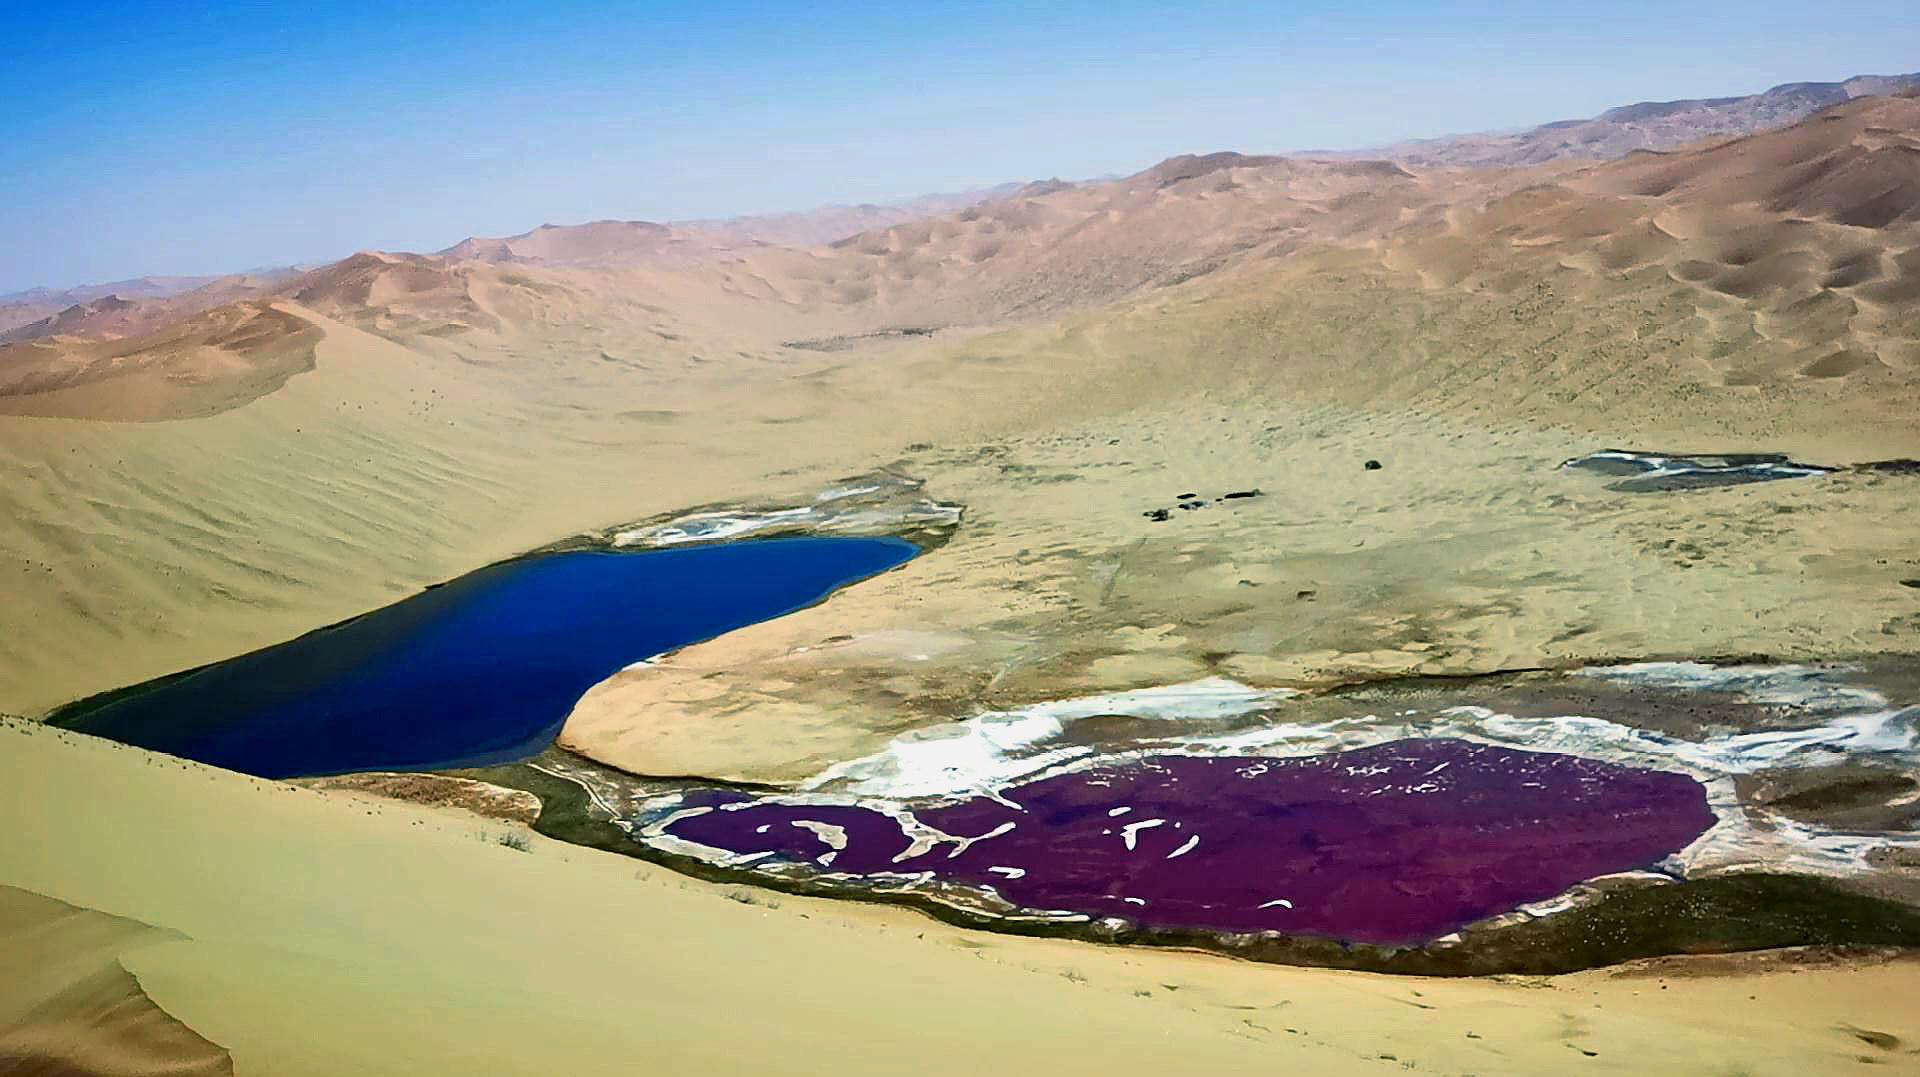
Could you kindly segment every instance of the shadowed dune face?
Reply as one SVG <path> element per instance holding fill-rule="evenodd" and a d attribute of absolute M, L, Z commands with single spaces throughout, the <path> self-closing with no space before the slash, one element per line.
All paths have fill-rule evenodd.
<path fill-rule="evenodd" d="M 171 297 L 209 285 L 220 279 L 207 277 L 145 277 L 64 289 L 36 288 L 0 296 L 0 344 L 40 333 L 33 328 L 24 333 L 15 332 L 36 322 L 49 321 L 69 310 L 85 309 L 102 300 L 111 299 L 122 302 Z"/>
<path fill-rule="evenodd" d="M 287 290 L 290 299 L 319 313 L 392 339 L 457 335 L 477 330 L 504 331 L 509 323 L 485 296 L 489 284 L 525 281 L 528 289 L 538 288 L 522 275 L 505 273 L 482 261 L 461 262 L 420 255 L 364 252 L 300 277 Z"/>
<path fill-rule="evenodd" d="M 1823 220 L 1873 230 L 1920 221 L 1920 98 L 1876 97 L 1847 102 L 1793 126 L 1691 152 L 1641 156 L 1593 170 L 1583 184 L 1593 190 L 1638 196 L 1669 197 L 1679 205 L 1704 202 L 1718 206 L 1752 203 L 1795 220 Z"/>
<path fill-rule="evenodd" d="M 85 303 L 72 305 L 33 322 L 0 332 L 0 345 L 50 336 L 84 334 L 105 337 L 129 335 L 127 330 L 139 327 L 151 328 L 150 322 L 165 317 L 163 304 L 124 299 L 116 295 L 110 295 Z"/>
<path fill-rule="evenodd" d="M 10 302 L 0 301 L 0 345 L 58 337 L 71 337 L 89 340 L 118 340 L 142 336 L 172 323 L 224 304 L 266 295 L 296 273 L 291 269 L 275 269 L 211 278 L 147 278 L 55 292 L 39 291 L 22 294 L 23 298 Z"/>
<path fill-rule="evenodd" d="M 15 330 L 49 318 L 75 304 L 63 305 L 36 297 L 0 301 L 0 335 L 14 337 Z"/>
<path fill-rule="evenodd" d="M 155 1003 L 120 961 L 126 952 L 181 938 L 176 933 L 71 905 L 11 886 L 0 886 L 0 1072 L 38 1077 L 107 1077 L 164 1074 L 191 1077 L 233 1074 L 233 1062 L 227 1051 L 183 1024 Z"/>
<path fill-rule="evenodd" d="M 321 334 L 314 325 L 290 313 L 255 301 L 214 309 L 141 337 L 120 341 L 39 341 L 0 347 L 0 414 L 138 421 L 197 418 L 238 407 L 275 390 L 296 374 L 313 369 L 313 348 Z"/>

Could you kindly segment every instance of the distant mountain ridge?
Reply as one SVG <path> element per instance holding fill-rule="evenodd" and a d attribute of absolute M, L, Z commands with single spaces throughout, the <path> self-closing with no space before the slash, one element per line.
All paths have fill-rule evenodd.
<path fill-rule="evenodd" d="M 109 299 L 130 300 L 167 298 L 207 285 L 218 277 L 150 276 L 62 289 L 41 287 L 0 295 L 0 334 L 5 334 L 31 324 L 59 316 L 70 310 L 69 321 L 82 315 L 74 309 Z"/>
<path fill-rule="evenodd" d="M 1783 128 L 1602 162 L 1484 170 L 1424 168 L 1378 160 L 1182 154 L 1105 183 L 1026 183 L 1003 197 L 866 231 L 824 245 L 782 246 L 704 226 L 615 221 L 541 228 L 503 239 L 465 241 L 441 255 L 367 251 L 282 281 L 229 278 L 168 299 L 101 298 L 0 343 L 0 413 L 148 421 L 242 407 L 314 366 L 318 335 L 361 332 L 409 353 L 532 379 L 638 380 L 664 391 L 712 363 L 717 371 L 773 369 L 809 345 L 1032 323 L 1180 287 L 1196 302 L 1250 286 L 1263 295 L 1280 275 L 1304 288 L 1364 286 L 1487 298 L 1551 290 L 1577 311 L 1587 295 L 1633 296 L 1633 311 L 1672 311 L 1658 346 L 1678 349 L 1705 332 L 1719 342 L 1688 369 L 1721 385 L 1840 388 L 1911 384 L 1920 356 L 1910 318 L 1920 283 L 1920 90 L 1852 98 Z M 1641 330 L 1602 320 L 1582 330 L 1616 348 L 1642 339 Z M 1560 347 L 1543 337 L 1528 354 L 1551 358 Z M 1445 364 L 1453 359 L 1420 351 L 1406 357 Z"/>
<path fill-rule="evenodd" d="M 216 280 L 217 276 L 149 276 L 60 289 L 41 287 L 0 295 L 0 305 L 32 302 L 65 306 L 90 302 L 113 295 L 125 299 L 150 298 L 165 298 L 197 288 Z"/>
<path fill-rule="evenodd" d="M 114 339 L 143 334 L 174 319 L 264 291 L 299 275 L 306 267 L 289 266 L 264 268 L 218 277 L 146 277 L 61 290 L 39 288 L 0 297 L 0 345 L 72 333 L 98 339 Z"/>
<path fill-rule="evenodd" d="M 1012 182 L 990 187 L 950 193 L 938 193 L 887 204 L 837 205 L 787 213 L 667 222 L 602 220 L 573 225 L 545 224 L 518 235 L 503 237 L 471 237 L 435 253 L 442 257 L 493 262 L 519 261 L 561 265 L 671 259 L 755 246 L 818 246 L 907 221 L 953 212 L 1016 193 L 1028 185 Z"/>
<path fill-rule="evenodd" d="M 1563 160 L 1611 160 L 1639 151 L 1665 151 L 1709 139 L 1735 138 L 1793 124 L 1823 109 L 1864 96 L 1891 95 L 1920 89 L 1920 72 L 1891 75 L 1859 75 L 1835 82 L 1796 82 L 1741 96 L 1639 102 L 1610 108 L 1592 118 L 1555 121 L 1519 131 L 1460 134 L 1362 150 L 1289 152 L 1284 158 L 1343 161 L 1374 170 L 1383 179 L 1405 174 L 1401 168 L 1522 167 Z M 568 225 L 546 224 L 511 237 L 470 237 L 433 255 L 459 261 L 582 265 L 645 261 L 669 262 L 758 247 L 807 247 L 849 242 L 865 234 L 1014 197 L 1027 197 L 1119 179 L 1106 175 L 1077 184 L 1055 179 L 928 195 L 893 203 L 830 206 L 798 212 L 665 222 L 605 220 Z M 36 288 L 0 296 L 0 344 L 66 334 L 115 339 L 227 300 L 265 293 L 314 265 L 253 270 L 222 277 L 148 277 L 62 289 Z M 1147 172 L 1163 183 L 1175 183 L 1193 173 L 1262 164 L 1283 158 L 1214 154 L 1171 157 Z"/>
<path fill-rule="evenodd" d="M 1665 151 L 1707 139 L 1739 137 L 1794 123 L 1816 112 L 1861 96 L 1888 95 L 1920 86 L 1919 72 L 1893 75 L 1859 75 L 1837 82 L 1798 82 L 1782 84 L 1753 95 L 1641 102 L 1611 108 L 1591 118 L 1555 121 L 1516 132 L 1482 132 L 1415 140 L 1365 150 L 1300 153 L 1292 156 L 1317 156 L 1383 158 L 1424 167 L 1516 167 L 1569 159 L 1613 160 L 1638 150 Z"/>
<path fill-rule="evenodd" d="M 829 206 L 809 211 L 669 222 L 671 226 L 723 237 L 739 242 L 786 246 L 816 246 L 829 244 L 863 232 L 929 216 L 937 216 L 1013 195 L 1033 185 L 1016 181 L 956 192 L 928 194 L 897 202 Z M 1055 180 L 1041 182 L 1059 184 L 1064 181 Z"/>

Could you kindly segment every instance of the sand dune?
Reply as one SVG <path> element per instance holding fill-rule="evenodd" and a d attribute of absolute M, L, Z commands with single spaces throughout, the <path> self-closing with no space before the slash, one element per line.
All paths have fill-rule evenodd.
<path fill-rule="evenodd" d="M 1697 307 L 1684 332 L 1744 333 L 1784 351 L 1721 376 L 1764 380 L 1810 368 L 1819 379 L 1842 367 L 1872 376 L 1909 369 L 1915 353 L 1908 332 L 1885 329 L 1917 283 L 1896 257 L 1898 236 L 1914 223 L 1915 101 L 1863 97 L 1782 131 L 1673 155 L 1646 155 L 1584 171 L 1413 172 L 1383 161 L 1312 161 L 1223 154 L 1173 158 L 1133 176 L 1097 185 L 1036 184 L 959 211 L 856 234 L 822 248 L 732 247 L 712 233 L 633 221 L 552 227 L 501 240 L 470 240 L 437 256 L 365 253 L 305 274 L 271 293 L 395 340 L 465 356 L 520 354 L 574 340 L 711 341 L 735 356 L 790 342 L 901 328 L 984 327 L 1048 318 L 1160 289 L 1210 280 L 1209 291 L 1232 292 L 1235 274 L 1346 250 L 1431 288 L 1503 291 L 1573 269 L 1613 292 L 1688 285 L 1657 301 L 1690 298 Z M 74 315 L 77 335 L 100 338 L 145 328 L 160 308 L 131 305 L 116 330 L 104 311 Z M 1836 353 L 1871 356 L 1869 363 L 1827 359 Z M 1354 263 L 1329 259 L 1328 275 Z"/>
<path fill-rule="evenodd" d="M 1911 241 L 1897 223 L 1872 233 L 1748 206 L 1605 193 L 1643 166 L 1625 162 L 1446 211 L 1353 251 L 1329 242 L 1284 258 L 1224 262 L 1208 277 L 1032 332 L 986 336 L 931 351 L 912 371 L 917 391 L 1050 400 L 1051 420 L 1020 433 L 907 458 L 977 520 L 936 558 L 842 596 L 829 608 L 754 627 L 615 677 L 582 700 L 562 742 L 636 772 L 786 782 L 976 704 L 1012 706 L 1050 690 L 1093 694 L 1222 673 L 1262 684 L 1309 685 L 1389 673 L 1458 673 L 1626 654 L 1835 654 L 1914 648 L 1912 603 L 1867 566 L 1913 563 L 1894 535 L 1913 521 L 1900 488 L 1841 483 L 1683 509 L 1704 559 L 1649 559 L 1682 508 L 1650 503 L 1584 512 L 1528 465 L 1603 429 L 1607 438 L 1750 446 L 1759 441 L 1841 461 L 1920 448 L 1913 331 L 1827 282 L 1835 271 Z M 1125 220 L 1146 229 L 1157 212 L 1192 222 L 1182 188 L 1229 181 L 1232 199 L 1256 184 L 1342 183 L 1312 166 L 1186 159 L 1074 199 L 1157 197 Z M 1854 129 L 1915 121 L 1903 100 L 1858 102 L 1840 115 L 1732 145 L 1747 156 L 1845 152 Z M 1201 537 L 1124 522 L 1179 489 L 1229 486 L 1285 492 L 1207 521 Z M 1051 197 L 996 208 L 1059 249 L 1088 235 Z M 872 260 L 939 244 L 945 222 L 856 238 L 842 246 Z M 1446 463 L 1370 494 L 1349 469 L 1366 457 Z M 1535 594 L 1519 567 L 1469 569 L 1467 562 L 1515 548 L 1555 551 Z M 1707 188 L 1730 166 L 1721 147 L 1678 156 L 1664 167 L 1695 170 Z M 850 363 L 818 378 L 852 393 L 887 376 Z M 1151 564 L 1118 593 L 1086 567 Z M 902 664 L 937 639 L 936 657 Z M 1328 606 L 1327 587 L 1355 588 Z M 1453 581 L 1428 592 L 1416 579 Z M 1353 520 L 1372 521 L 1356 544 Z"/>
<path fill-rule="evenodd" d="M 574 225 L 545 224 L 522 234 L 498 238 L 472 237 L 437 253 L 449 259 L 553 265 L 598 265 L 682 263 L 765 246 L 801 247 L 827 244 L 855 234 L 963 209 L 1012 194 L 1024 187 L 1016 183 L 973 191 L 926 195 L 899 203 L 825 207 L 808 211 L 673 222 L 603 220 Z"/>
<path fill-rule="evenodd" d="M 146 278 L 119 284 L 131 286 L 124 292 L 108 290 L 105 295 L 95 294 L 114 285 L 74 289 L 60 295 L 84 297 L 36 319 L 11 318 L 7 304 L 0 304 L 0 345 L 59 337 L 93 340 L 119 340 L 143 336 L 183 319 L 224 304 L 267 295 L 275 286 L 297 274 L 289 267 L 211 278 Z M 26 312 L 39 309 L 32 300 L 23 307 L 10 309 Z"/>
<path fill-rule="evenodd" d="M 0 345 L 54 335 L 73 335 L 89 329 L 98 328 L 103 330 L 103 335 L 128 335 L 123 331 L 116 333 L 112 330 L 134 323 L 134 311 L 144 309 L 139 304 L 112 294 L 88 303 L 72 305 L 56 313 L 0 334 Z"/>
<path fill-rule="evenodd" d="M 1718 1067 L 1785 1076 L 1864 1062 L 1909 1063 L 1920 1032 L 1908 1001 L 1917 971 L 1912 961 L 1860 954 L 1848 965 L 1793 952 L 1698 970 L 1664 964 L 1545 980 L 1415 980 L 1248 965 L 1212 957 L 1009 938 L 963 931 L 904 912 L 706 885 L 632 860 L 530 837 L 528 853 L 498 843 L 506 824 L 246 779 L 43 728 L 0 726 L 0 786 L 8 806 L 55 801 L 76 784 L 93 790 L 88 809 L 0 835 L 0 856 L 14 890 L 0 892 L 10 925 L 21 908 L 57 909 L 85 940 L 46 939 L 75 960 L 119 961 L 172 1020 L 172 1056 L 185 1072 L 215 1072 L 223 1050 L 237 1073 L 809 1073 L 1269 1072 L 1290 1067 L 1335 1074 L 1423 1071 L 1492 1073 L 1696 1071 Z M 10 977 L 0 1001 L 51 993 Z M 155 833 L 192 843 L 191 870 L 182 871 L 180 849 Z"/>
<path fill-rule="evenodd" d="M 437 253 L 455 260 L 562 262 L 590 262 L 616 258 L 640 258 L 661 253 L 675 240 L 686 241 L 671 228 L 651 222 L 606 220 L 568 226 L 544 225 L 519 235 L 495 239 L 473 237 Z"/>
<path fill-rule="evenodd" d="M 39 341 L 0 347 L 0 414 L 146 421 L 200 417 L 237 407 L 279 388 L 288 378 L 311 368 L 313 345 L 321 335 L 315 326 L 282 310 L 257 302 L 242 302 L 196 315 L 150 334 L 121 341 Z"/>
<path fill-rule="evenodd" d="M 853 236 L 803 257 L 776 251 L 746 260 L 752 272 L 777 282 L 788 301 L 806 310 L 829 311 L 867 330 L 893 326 L 977 326 L 1047 318 L 1310 249 L 1319 244 L 1365 245 L 1458 199 L 1485 198 L 1485 191 L 1457 176 L 1415 177 L 1380 163 L 1291 161 L 1217 153 L 1203 158 L 1175 158 L 1123 180 L 1064 188 L 1041 186 L 959 212 Z"/>
<path fill-rule="evenodd" d="M 61 289 L 41 287 L 0 296 L 0 334 L 5 334 L 22 326 L 53 316 L 77 306 L 84 307 L 103 299 L 112 298 L 123 301 L 166 298 L 203 287 L 220 279 L 216 277 L 155 277 L 151 276 Z"/>
<path fill-rule="evenodd" d="M 1920 455 L 1920 264 L 1909 191 L 1916 101 L 1862 99 L 1765 137 L 1604 165 L 1471 172 L 1352 161 L 1182 157 L 1111 183 L 1043 186 L 803 249 L 760 245 L 663 258 L 601 259 L 649 229 L 526 237 L 563 258 L 362 254 L 119 340 L 49 337 L 0 352 L 0 709 L 35 716 L 65 700 L 222 658 L 367 610 L 480 565 L 577 534 L 717 503 L 795 504 L 849 476 L 890 465 L 968 511 L 950 544 L 818 607 L 703 644 L 603 683 L 580 704 L 568 742 L 635 769 L 789 781 L 911 729 L 990 707 L 1223 674 L 1257 685 L 1305 685 L 1645 656 L 1920 653 L 1912 479 L 1866 471 L 1673 496 L 1619 494 L 1554 467 L 1603 446 L 1785 451 L 1819 464 Z M 1323 976 L 1198 958 L 975 936 L 897 914 L 790 899 L 757 905 L 630 861 L 537 841 L 530 856 L 497 845 L 498 823 L 252 782 L 31 726 L 8 727 L 0 786 L 13 826 L 0 836 L 10 923 L 70 916 L 108 936 L 82 947 L 101 992 L 54 1008 L 104 1030 L 118 1012 L 183 1063 L 286 1072 L 698 1070 L 747 1065 L 768 1072 L 1114 1068 L 1355 1072 L 1413 1063 L 1454 1072 L 1733 1067 L 1781 1073 L 1911 1057 L 1910 963 L 1731 972 L 1664 993 L 1656 980 L 1599 974 L 1533 985 Z M 1153 521 L 1179 492 L 1254 489 L 1264 496 Z M 0 999 L 16 1009 L 68 997 L 54 984 Z"/>
<path fill-rule="evenodd" d="M 285 348 L 246 336 L 237 354 L 201 340 L 228 314 L 214 311 L 162 347 L 31 345 L 2 400 L 15 412 L 100 418 L 161 417 L 253 400 L 202 425 L 140 429 L 13 419 L 0 433 L 11 474 L 35 477 L 6 488 L 8 544 L 27 599 L 8 629 L 8 707 L 21 711 L 270 641 L 563 534 L 722 498 L 795 497 L 894 458 L 974 506 L 984 539 L 999 508 L 1029 496 L 985 471 L 962 480 L 961 461 L 1035 452 L 1050 437 L 1130 429 L 1109 469 L 1022 464 L 1075 477 L 1035 492 L 1029 525 L 1065 558 L 1134 541 L 1109 525 L 1157 496 L 1154 471 L 1215 460 L 1220 482 L 1281 488 L 1267 448 L 1180 435 L 1196 421 L 1249 430 L 1333 406 L 1319 427 L 1354 431 L 1353 455 L 1442 452 L 1516 437 L 1531 447 L 1509 467 L 1463 472 L 1462 498 L 1535 498 L 1525 460 L 1556 462 L 1595 442 L 1789 449 L 1821 462 L 1916 454 L 1916 330 L 1895 298 L 1911 282 L 1908 225 L 1866 229 L 1688 196 L 1612 194 L 1651 167 L 1731 175 L 1779 139 L 1838 153 L 1873 128 L 1912 129 L 1912 100 L 1862 101 L 1761 140 L 1584 172 L 1410 174 L 1365 163 L 1182 159 L 1106 185 L 1046 188 L 812 250 L 769 250 L 681 267 L 547 267 L 367 253 L 304 275 L 244 324 L 277 327 Z M 1611 614 L 1565 657 L 1648 646 L 1797 651 L 1801 621 L 1711 616 L 1701 637 L 1694 607 Z M 1871 650 L 1915 645 L 1894 593 L 1866 583 L 1845 602 L 1807 597 L 1807 630 L 1830 615 L 1859 620 L 1837 637 Z M 1901 519 L 1896 490 L 1871 489 L 1831 539 L 1850 545 L 1826 563 L 1869 566 L 1890 551 L 1868 518 Z M 1541 647 L 1473 628 L 1447 645 L 1460 668 L 1540 658 Z M 929 323 L 968 326 L 932 338 L 879 338 L 828 353 L 783 347 L 783 341 Z M 297 337 L 319 331 L 312 370 L 274 382 Z M 1346 473 L 1318 454 L 1311 477 L 1289 467 L 1293 481 L 1340 488 Z M 980 577 L 1031 539 L 1011 536 L 979 548 Z M 257 552 L 237 557 L 214 540 L 243 521 Z M 1384 637 L 1360 628 L 1334 654 L 1381 652 Z M 1739 557 L 1718 578 L 1694 575 L 1717 595 L 1740 591 Z M 1330 623 L 1371 624 L 1374 611 L 1323 607 Z M 1278 640 L 1247 652 L 1298 669 Z M 1360 661 L 1364 667 L 1422 668 L 1432 657 Z M 1618 589 L 1581 574 L 1547 588 Z M 1458 607 L 1440 588 L 1411 607 Z M 205 384 L 167 378 L 179 366 Z"/>
<path fill-rule="evenodd" d="M 1681 206 L 1705 201 L 1717 206 L 1752 203 L 1795 220 L 1813 219 L 1872 229 L 1920 222 L 1920 97 L 1873 97 L 1853 101 L 1821 113 L 1816 119 L 1784 129 L 1679 155 L 1643 155 L 1594 171 L 1584 185 L 1608 193 L 1668 197 Z"/>
<path fill-rule="evenodd" d="M 971 206 L 1012 195 L 1030 185 L 1014 182 L 973 190 L 925 195 L 899 202 L 825 207 L 808 211 L 674 222 L 676 226 L 713 236 L 732 245 L 812 246 L 827 244 L 852 235 L 926 217 L 961 211 Z"/>
<path fill-rule="evenodd" d="M 233 1074 L 232 1060 L 225 1050 L 191 1030 L 153 1002 L 123 962 L 148 949 L 182 940 L 179 934 L 81 908 L 9 886 L 0 886 L 0 951 L 6 974 L 0 981 L 0 1071 L 29 1074 Z"/>

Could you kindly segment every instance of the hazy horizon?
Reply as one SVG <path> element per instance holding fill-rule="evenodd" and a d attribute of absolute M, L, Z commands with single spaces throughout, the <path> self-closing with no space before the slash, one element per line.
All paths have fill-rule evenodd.
<path fill-rule="evenodd" d="M 1173 15 L 1132 5 L 1074 3 L 1039 15 L 1005 4 L 905 11 L 844 5 L 743 14 L 666 3 L 635 14 L 576 4 L 537 17 L 423 5 L 393 17 L 326 5 L 235 19 L 127 4 L 8 13 L 16 54 L 0 77 L 0 133 L 15 150 L 0 175 L 0 293 L 158 275 L 214 275 L 253 266 L 329 261 L 357 249 L 438 250 L 471 235 L 517 234 L 545 222 L 715 218 L 901 199 L 1028 179 L 1128 173 L 1179 152 L 1336 150 L 1582 117 L 1633 101 L 1749 94 L 1785 82 L 1904 72 L 1920 67 L 1920 32 L 1894 3 L 1860 3 L 1809 28 L 1800 11 L 1716 3 L 1685 10 L 1639 3 L 1611 8 L 1603 21 L 1570 4 L 1476 5 L 1440 12 L 1398 2 L 1355 13 L 1312 3 L 1264 13 L 1191 3 Z"/>

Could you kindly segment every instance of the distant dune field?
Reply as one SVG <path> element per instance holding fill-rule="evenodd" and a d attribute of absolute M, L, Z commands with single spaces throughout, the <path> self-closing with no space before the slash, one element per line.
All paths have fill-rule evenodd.
<path fill-rule="evenodd" d="M 1042 187 L 818 248 L 758 248 L 659 262 L 647 247 L 627 259 L 481 261 L 366 253 L 294 278 L 274 291 L 186 317 L 142 338 L 37 340 L 8 346 L 0 450 L 16 478 L 4 491 L 9 568 L 23 600 L 8 605 L 0 695 L 17 712 L 265 644 L 487 561 L 585 529 L 715 499 L 791 496 L 896 459 L 967 501 L 981 523 L 953 555 L 1001 578 L 1009 550 L 1055 549 L 1070 564 L 1168 534 L 1138 529 L 1134 507 L 1196 483 L 1293 487 L 1296 505 L 1322 482 L 1348 496 L 1345 461 L 1324 460 L 1299 409 L 1336 408 L 1354 418 L 1316 420 L 1360 457 L 1400 452 L 1411 468 L 1461 455 L 1418 497 L 1512 500 L 1512 524 L 1570 495 L 1545 468 L 1575 450 L 1617 443 L 1782 449 L 1823 463 L 1919 454 L 1916 224 L 1883 208 L 1905 204 L 1920 99 L 1862 97 L 1795 126 L 1710 148 L 1569 170 L 1411 173 L 1401 166 L 1241 158 L 1178 158 L 1117 182 Z M 1708 559 L 1661 599 L 1580 574 L 1546 585 L 1634 611 L 1571 617 L 1538 630 L 1462 631 L 1441 649 L 1391 659 L 1400 631 L 1357 627 L 1396 614 L 1429 621 L 1462 607 L 1443 584 L 1421 594 L 1355 590 L 1353 628 L 1327 667 L 1460 668 L 1640 651 L 1803 652 L 1913 648 L 1920 630 L 1879 579 L 1856 577 L 1884 558 L 1911 556 L 1895 538 L 1913 505 L 1897 484 L 1826 494 L 1788 533 L 1727 497 L 1690 506 L 1706 513 Z M 1808 557 L 1807 570 L 1768 574 L 1761 618 L 1707 613 L 1753 591 L 1745 566 Z M 1414 507 L 1407 487 L 1376 484 L 1406 520 L 1370 540 L 1426 533 L 1445 500 Z M 1240 561 L 1286 551 L 1273 536 L 1209 534 Z M 1608 514 L 1602 533 L 1683 509 L 1656 505 Z M 991 607 L 992 587 L 949 586 L 941 602 Z M 1476 468 L 1468 462 L 1497 444 L 1528 445 L 1510 463 Z M 1816 525 L 1834 544 L 1825 555 L 1798 554 L 1793 540 Z M 1276 640 L 1259 664 L 1310 676 Z M 1190 424 L 1205 412 L 1239 432 L 1228 444 Z M 900 325 L 939 329 L 932 338 L 862 335 Z M 1051 446 L 1059 436 L 1089 445 L 1077 465 Z M 1060 475 L 1041 494 L 1016 467 Z M 829 337 L 851 341 L 852 351 L 790 345 Z M 1305 473 L 1279 446 L 1314 452 Z"/>

